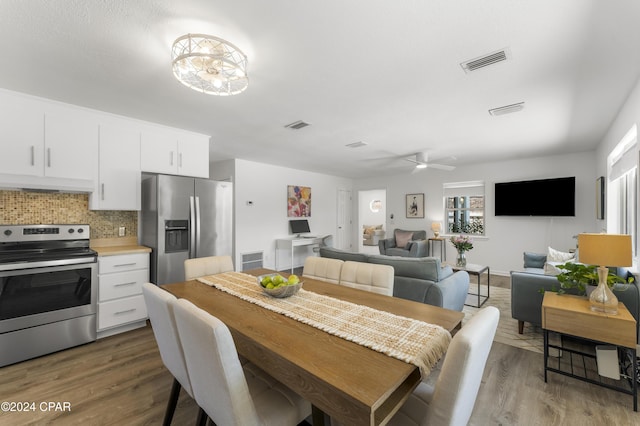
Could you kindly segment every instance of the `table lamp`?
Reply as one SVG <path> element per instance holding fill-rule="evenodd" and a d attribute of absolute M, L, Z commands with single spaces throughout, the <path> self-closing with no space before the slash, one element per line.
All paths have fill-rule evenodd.
<path fill-rule="evenodd" d="M 608 266 L 632 266 L 632 248 L 630 235 L 610 234 L 586 234 L 578 234 L 578 245 L 579 261 L 586 264 L 599 265 L 598 270 L 599 284 L 589 297 L 591 310 L 595 312 L 602 312 L 613 315 L 617 314 L 617 310 L 618 302 L 617 298 L 609 288 L 607 284 Z"/>
<path fill-rule="evenodd" d="M 440 222 L 432 222 L 431 227 L 432 230 L 434 234 L 435 238 L 438 238 L 441 230 L 441 226 Z"/>

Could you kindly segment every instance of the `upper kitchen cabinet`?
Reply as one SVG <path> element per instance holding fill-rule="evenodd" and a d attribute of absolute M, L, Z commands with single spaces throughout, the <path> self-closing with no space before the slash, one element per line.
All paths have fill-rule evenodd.
<path fill-rule="evenodd" d="M 81 111 L 77 111 L 60 108 L 45 113 L 44 164 L 44 176 L 51 177 L 92 180 L 95 178 L 98 155 L 98 124 L 94 117 Z"/>
<path fill-rule="evenodd" d="M 140 132 L 139 128 L 121 123 L 101 123 L 99 127 L 99 176 L 96 187 L 90 198 L 90 210 L 141 210 L 140 192 L 141 186 L 140 159 Z"/>
<path fill-rule="evenodd" d="M 209 136 L 171 129 L 163 129 L 149 128 L 142 131 L 141 148 L 141 168 L 143 172 L 148 172 L 209 178 Z"/>

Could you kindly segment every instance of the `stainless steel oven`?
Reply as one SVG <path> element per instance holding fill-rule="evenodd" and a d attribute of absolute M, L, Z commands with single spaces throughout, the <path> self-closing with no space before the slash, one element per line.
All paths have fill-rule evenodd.
<path fill-rule="evenodd" d="M 0 225 L 0 366 L 6 365 L 93 341 L 96 337 L 97 270 L 96 253 L 89 248 L 90 234 L 88 225 Z"/>

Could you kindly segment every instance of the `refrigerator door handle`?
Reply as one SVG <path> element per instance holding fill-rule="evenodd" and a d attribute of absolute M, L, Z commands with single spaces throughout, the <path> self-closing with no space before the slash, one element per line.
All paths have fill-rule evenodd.
<path fill-rule="evenodd" d="M 195 211 L 196 227 L 196 231 L 195 236 L 196 234 L 195 249 L 195 256 L 193 257 L 198 257 L 201 243 L 201 226 L 200 220 L 201 222 L 200 201 L 200 197 L 196 195 L 195 200 Z"/>
<path fill-rule="evenodd" d="M 195 205 L 194 196 L 189 196 L 189 228 L 190 226 L 189 233 L 190 233 L 189 238 L 190 239 L 189 244 L 189 251 L 188 258 L 195 258 L 196 256 L 196 209 Z"/>

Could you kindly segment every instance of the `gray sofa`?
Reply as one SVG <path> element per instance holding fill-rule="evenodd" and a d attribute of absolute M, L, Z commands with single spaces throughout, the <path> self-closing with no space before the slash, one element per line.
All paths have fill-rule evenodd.
<path fill-rule="evenodd" d="M 524 271 L 511 271 L 511 303 L 512 317 L 518 320 L 518 331 L 522 335 L 525 322 L 541 327 L 542 305 L 543 295 L 540 290 L 548 291 L 559 288 L 560 284 L 555 276 L 544 274 L 544 265 L 546 258 L 545 254 L 525 253 Z M 637 280 L 626 287 L 618 285 L 612 289 L 619 301 L 623 303 L 637 321 L 640 319 L 640 290 Z M 625 268 L 618 268 L 617 275 L 627 278 L 630 274 Z M 571 293 L 570 289 L 567 293 Z"/>
<path fill-rule="evenodd" d="M 463 271 L 454 273 L 450 266 L 442 267 L 439 258 L 429 257 L 413 258 L 379 255 L 372 255 L 350 252 L 329 247 L 320 247 L 320 256 L 337 259 L 388 265 L 394 267 L 394 287 L 393 296 L 428 304 L 458 311 L 462 311 L 469 287 L 469 275 Z"/>
<path fill-rule="evenodd" d="M 381 239 L 378 242 L 380 254 L 390 256 L 413 257 L 424 257 L 428 256 L 427 236 L 425 231 L 410 231 L 398 229 L 395 229 L 391 238 Z M 410 240 L 405 246 L 396 246 L 396 232 L 408 233 L 412 233 Z"/>

